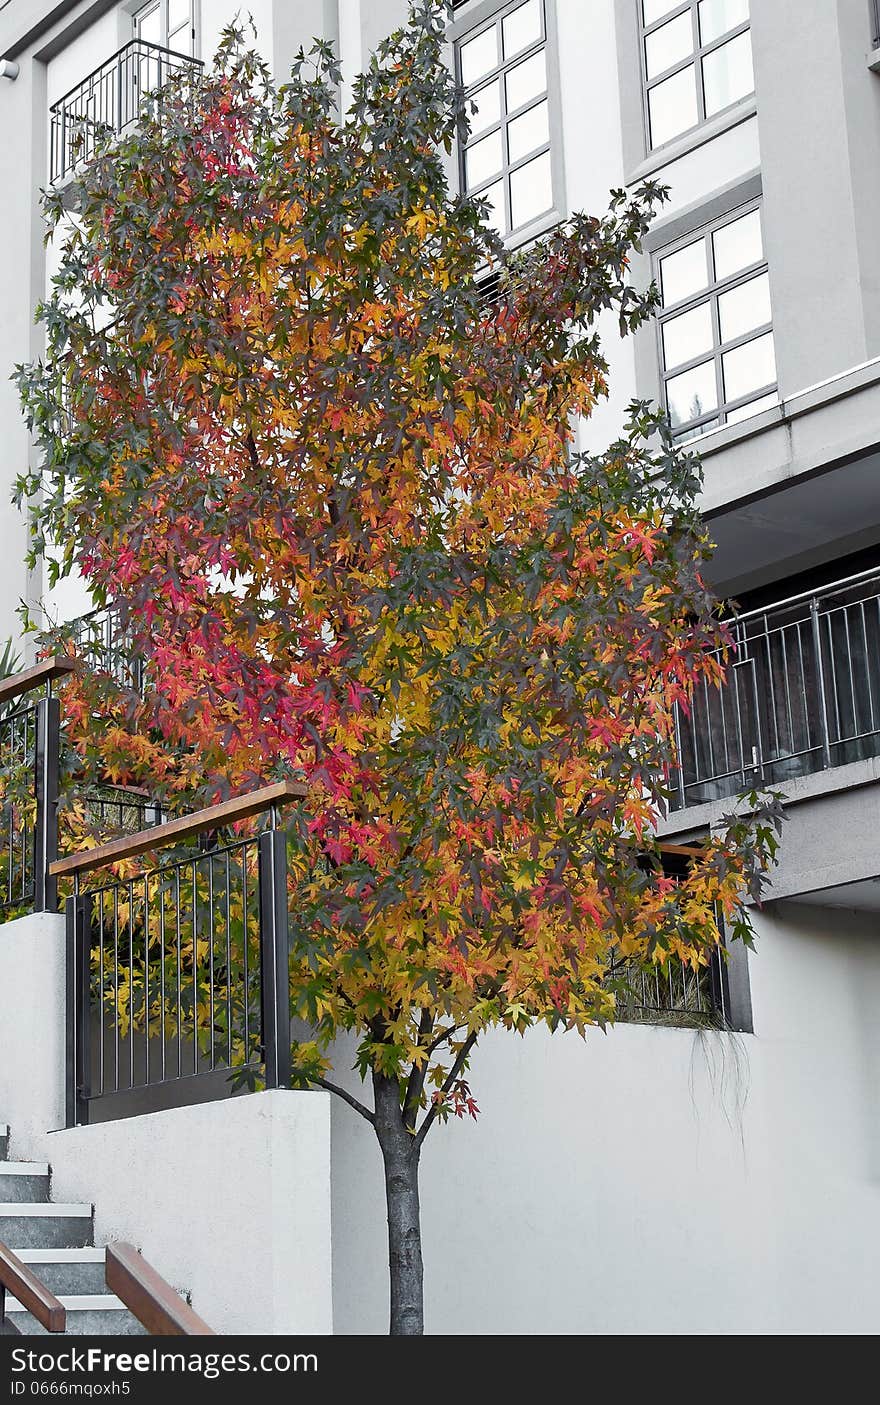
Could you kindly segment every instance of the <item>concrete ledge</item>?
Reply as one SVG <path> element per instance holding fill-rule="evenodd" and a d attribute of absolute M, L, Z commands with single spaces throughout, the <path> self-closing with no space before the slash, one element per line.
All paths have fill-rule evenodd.
<path fill-rule="evenodd" d="M 786 808 L 827 795 L 860 788 L 880 781 L 880 756 L 851 763 L 776 784 L 770 787 L 783 793 Z M 724 816 L 734 812 L 742 814 L 750 813 L 749 807 L 739 805 L 737 795 L 730 796 L 671 812 L 658 823 L 657 832 L 660 837 L 668 838 L 674 835 L 702 834 L 720 824 Z"/>
<path fill-rule="evenodd" d="M 762 901 L 771 902 L 784 898 L 802 898 L 846 885 L 861 884 L 880 875 L 880 852 L 876 846 L 880 825 L 880 759 L 874 758 L 835 768 L 776 787 L 784 792 L 788 817 L 783 829 L 778 863 Z M 748 808 L 739 809 L 736 796 L 669 815 L 658 828 L 662 836 L 702 833 L 719 825 L 725 812 L 749 813 Z"/>

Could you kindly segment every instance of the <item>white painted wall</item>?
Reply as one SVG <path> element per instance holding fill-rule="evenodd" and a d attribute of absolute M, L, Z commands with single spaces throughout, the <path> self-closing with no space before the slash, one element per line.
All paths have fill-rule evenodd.
<path fill-rule="evenodd" d="M 328 1334 L 332 1329 L 330 1203 L 330 1115 L 329 1094 L 275 1091 L 63 1131 L 64 1111 L 64 919 L 40 914 L 3 925 L 0 943 L 0 1020 L 4 1050 L 0 1063 L 0 1121 L 10 1124 L 10 1157 L 50 1162 L 53 1199 L 95 1204 L 96 1242 L 123 1239 L 134 1243 L 173 1286 L 190 1293 L 197 1312 L 219 1333 Z"/>
<path fill-rule="evenodd" d="M 472 1065 L 471 1087 L 482 1112 L 479 1120 L 433 1129 L 424 1147 L 422 1174 L 427 1326 L 432 1334 L 839 1334 L 877 1332 L 880 1285 L 880 947 L 875 922 L 850 914 L 791 907 L 759 916 L 758 952 L 751 960 L 755 1036 L 733 1036 L 631 1026 L 587 1038 L 536 1032 L 523 1039 L 502 1033 L 487 1040 Z M 387 1332 L 387 1260 L 379 1153 L 371 1129 L 338 1101 L 333 1108 L 334 1322 L 337 1333 Z"/>

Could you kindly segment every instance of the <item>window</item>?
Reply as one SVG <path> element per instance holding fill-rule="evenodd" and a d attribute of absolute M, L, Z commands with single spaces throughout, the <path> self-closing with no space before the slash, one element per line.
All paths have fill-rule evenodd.
<path fill-rule="evenodd" d="M 500 7 L 487 21 L 462 34 L 455 42 L 456 76 L 469 98 L 471 131 L 460 152 L 461 189 L 465 194 L 487 198 L 491 209 L 490 220 L 502 238 L 532 224 L 555 209 L 551 143 L 551 97 L 548 86 L 546 0 L 516 0 Z"/>
<path fill-rule="evenodd" d="M 645 96 L 649 146 L 653 149 L 688 131 L 754 92 L 754 86 L 748 0 L 678 0 L 638 0 L 641 10 Z"/>
<path fill-rule="evenodd" d="M 657 257 L 656 274 L 662 300 L 659 321 L 661 360 L 665 404 L 675 436 L 683 440 L 727 424 L 737 423 L 777 403 L 775 355 L 767 264 L 764 255 L 760 207 L 755 207 L 730 215 Z"/>
<path fill-rule="evenodd" d="M 196 56 L 195 41 L 195 6 L 198 0 L 151 0 L 135 12 L 133 19 L 134 38 L 190 56 Z"/>

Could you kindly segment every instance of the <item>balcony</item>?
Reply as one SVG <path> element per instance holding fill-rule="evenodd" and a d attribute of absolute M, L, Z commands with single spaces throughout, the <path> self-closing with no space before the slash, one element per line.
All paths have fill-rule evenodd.
<path fill-rule="evenodd" d="M 679 710 L 676 720 L 679 766 L 673 778 L 673 811 L 704 804 L 762 785 L 777 785 L 843 765 L 880 756 L 880 569 L 876 568 L 812 593 L 789 598 L 769 608 L 743 614 L 730 624 L 735 646 L 723 690 L 705 687 L 694 696 L 690 716 Z"/>
<path fill-rule="evenodd" d="M 100 139 L 107 133 L 120 134 L 138 119 L 145 99 L 149 97 L 160 103 L 162 89 L 171 78 L 201 69 L 201 61 L 136 38 L 124 46 L 51 107 L 50 182 L 56 184 L 69 178 L 78 164 L 92 156 Z"/>

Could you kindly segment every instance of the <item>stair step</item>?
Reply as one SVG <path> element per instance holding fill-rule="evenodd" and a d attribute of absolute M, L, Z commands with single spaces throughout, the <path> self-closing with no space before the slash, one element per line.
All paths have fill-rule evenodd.
<path fill-rule="evenodd" d="M 145 1329 L 115 1295 L 107 1293 L 60 1295 L 60 1300 L 67 1311 L 66 1335 L 146 1335 Z M 7 1313 L 12 1324 L 21 1335 L 49 1335 L 36 1319 L 11 1296 L 7 1296 Z"/>
<path fill-rule="evenodd" d="M 0 1202 L 40 1202 L 48 1200 L 49 1192 L 49 1166 L 45 1163 L 35 1163 L 2 1161 L 0 1165 Z"/>
<path fill-rule="evenodd" d="M 16 1252 L 21 1248 L 62 1247 L 84 1247 L 93 1243 L 92 1205 L 68 1204 L 5 1202 L 0 1204 L 0 1239 Z"/>
<path fill-rule="evenodd" d="M 22 1249 L 18 1256 L 36 1275 L 45 1286 L 57 1296 L 67 1295 L 101 1294 L 106 1290 L 105 1267 L 105 1252 L 104 1248 L 86 1247 L 82 1248 L 58 1248 Z"/>

